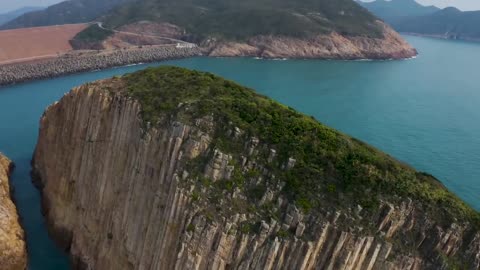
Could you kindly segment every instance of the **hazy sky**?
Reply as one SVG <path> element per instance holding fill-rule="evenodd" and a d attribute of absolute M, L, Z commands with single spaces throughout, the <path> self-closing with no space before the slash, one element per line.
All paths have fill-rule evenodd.
<path fill-rule="evenodd" d="M 431 5 L 435 5 L 439 7 L 455 6 L 456 7 L 463 10 L 480 10 L 480 0 L 416 0 L 422 4 Z M 61 0 L 0 0 L 0 14 L 7 12 L 11 10 L 25 6 L 46 6 L 63 1 Z M 373 1 L 371 0 L 364 0 L 367 1 Z M 97 1 L 103 1 L 99 0 Z"/>
<path fill-rule="evenodd" d="M 424 5 L 434 5 L 439 7 L 442 8 L 453 6 L 458 8 L 462 10 L 480 10 L 480 0 L 415 0 L 418 2 Z M 375 0 L 363 0 L 361 1 L 370 2 Z"/>
<path fill-rule="evenodd" d="M 47 6 L 60 2 L 64 1 L 62 0 L 0 0 L 0 14 L 3 13 L 19 8 L 27 6 Z M 99 0 L 97 1 L 101 1 L 103 0 Z"/>
<path fill-rule="evenodd" d="M 465 10 L 480 10 L 480 0 L 417 0 L 417 2 L 418 2 L 425 5 L 435 5 L 439 7 L 443 7 L 454 6 L 460 9 Z"/>

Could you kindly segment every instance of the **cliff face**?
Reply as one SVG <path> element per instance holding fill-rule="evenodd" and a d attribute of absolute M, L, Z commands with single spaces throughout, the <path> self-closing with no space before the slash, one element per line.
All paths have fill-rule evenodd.
<path fill-rule="evenodd" d="M 266 36 L 258 36 L 250 39 L 246 42 L 242 43 L 234 42 L 223 42 L 209 41 L 204 44 L 206 54 L 212 56 L 230 57 L 241 56 L 246 56 L 268 58 L 299 58 L 338 59 L 399 59 L 410 58 L 417 55 L 417 51 L 401 37 L 401 36 L 388 26 L 381 22 L 377 22 L 383 30 L 383 37 L 374 38 L 370 37 L 354 36 L 347 36 L 334 32 L 327 35 L 319 35 L 309 38 L 302 39 L 290 37 Z"/>
<path fill-rule="evenodd" d="M 480 269 L 480 234 L 477 229 L 478 214 L 459 201 L 430 177 L 403 166 L 353 139 L 327 128 L 308 118 L 239 86 L 211 75 L 170 68 L 163 68 L 75 88 L 58 102 L 47 109 L 41 120 L 40 134 L 34 158 L 34 168 L 43 190 L 43 200 L 47 220 L 59 243 L 70 250 L 76 269 L 409 269 L 447 269 L 460 266 L 470 269 Z M 269 119 L 270 124 L 251 126 L 260 119 Z M 367 151 L 372 159 L 367 161 Z"/>
<path fill-rule="evenodd" d="M 0 266 L 1 269 L 10 270 L 25 270 L 27 264 L 26 245 L 24 239 L 24 233 L 19 223 L 19 218 L 17 214 L 16 208 L 10 197 L 10 191 L 9 176 L 12 165 L 10 161 L 0 154 Z"/>

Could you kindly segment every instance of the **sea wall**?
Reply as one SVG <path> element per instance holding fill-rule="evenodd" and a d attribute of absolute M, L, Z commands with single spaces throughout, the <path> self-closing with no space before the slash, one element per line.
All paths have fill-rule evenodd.
<path fill-rule="evenodd" d="M 10 160 L 0 154 L 0 269 L 7 270 L 25 270 L 27 265 L 26 243 L 24 237 L 24 232 L 19 223 L 19 219 L 16 208 L 10 196 L 11 191 L 10 187 L 9 178 L 10 172 L 13 166 Z"/>
<path fill-rule="evenodd" d="M 0 86 L 40 79 L 46 79 L 74 73 L 84 72 L 104 69 L 132 64 L 145 63 L 196 56 L 201 54 L 197 48 L 177 48 L 174 46 L 146 46 L 142 48 L 132 48 L 121 50 L 90 52 L 77 52 L 47 61 L 40 61 L 35 63 L 19 64 L 0 66 Z"/>
<path fill-rule="evenodd" d="M 172 115 L 165 115 L 161 124 L 153 128 L 146 127 L 140 118 L 141 108 L 139 102 L 114 91 L 124 86 L 120 78 L 112 81 L 96 83 L 76 88 L 57 103 L 48 108 L 41 120 L 40 134 L 34 158 L 34 168 L 43 191 L 43 202 L 48 223 L 59 243 L 70 250 L 76 269 L 336 269 L 362 270 L 381 269 L 449 269 L 454 266 L 463 265 L 470 269 L 480 269 L 480 233 L 468 223 L 449 220 L 426 214 L 428 206 L 410 198 L 386 201 L 369 211 L 356 204 L 347 209 L 340 209 L 325 200 L 322 210 L 317 208 L 314 214 L 303 211 L 281 194 L 284 183 L 268 186 L 258 194 L 258 201 L 253 206 L 250 192 L 238 189 L 216 189 L 234 181 L 236 169 L 246 174 L 250 174 L 254 183 L 259 186 L 275 178 L 267 168 L 278 163 L 283 164 L 283 171 L 296 167 L 296 159 L 280 160 L 273 148 L 267 158 L 261 157 L 258 152 L 270 148 L 258 139 L 235 127 L 208 116 L 186 123 Z M 231 152 L 222 152 L 212 143 L 217 126 L 227 131 L 225 139 L 243 142 L 242 157 L 238 161 Z M 255 209 L 265 209 L 273 214 L 270 218 L 258 217 Z M 193 163 L 200 157 L 206 160 L 196 171 Z M 206 198 L 214 198 L 216 203 L 209 202 Z"/>

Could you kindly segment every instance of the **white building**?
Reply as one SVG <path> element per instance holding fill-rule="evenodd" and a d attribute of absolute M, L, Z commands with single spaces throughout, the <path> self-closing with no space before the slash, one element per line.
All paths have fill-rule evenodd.
<path fill-rule="evenodd" d="M 177 43 L 176 48 L 193 48 L 197 47 L 197 45 L 192 43 L 188 43 L 187 42 L 183 43 Z"/>

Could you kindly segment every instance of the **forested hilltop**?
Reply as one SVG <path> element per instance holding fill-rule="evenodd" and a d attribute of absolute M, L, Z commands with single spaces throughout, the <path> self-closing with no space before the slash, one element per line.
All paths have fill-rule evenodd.
<path fill-rule="evenodd" d="M 204 49 L 205 54 L 212 56 L 256 56 L 270 58 L 326 58 L 330 59 L 389 58 L 406 58 L 416 55 L 415 50 L 410 46 L 394 31 L 365 9 L 352 0 L 248 0 L 242 1 L 224 0 L 140 0 L 118 6 L 99 19 L 103 23 L 101 27 L 97 25 L 93 25 L 75 38 L 75 43 L 84 47 L 86 43 L 96 43 L 93 47 L 98 48 L 103 42 L 103 47 L 121 47 L 126 45 L 147 45 L 158 44 L 151 36 L 158 36 L 195 43 Z M 135 33 L 137 36 L 129 36 L 124 33 Z"/>
<path fill-rule="evenodd" d="M 360 59 L 401 59 L 416 56 L 416 51 L 395 31 L 353 0 L 247 0 L 243 1 L 221 0 L 69 0 L 49 7 L 45 10 L 27 13 L 3 25 L 0 29 L 7 29 L 91 22 L 91 26 L 71 39 L 71 44 L 74 49 L 85 50 L 115 49 L 151 45 L 160 45 L 180 43 L 198 45 L 206 56 L 242 56 L 272 58 Z"/>
<path fill-rule="evenodd" d="M 227 0 L 140 0 L 136 2 L 120 6 L 108 14 L 105 21 L 107 26 L 114 28 L 139 21 L 146 20 L 157 22 L 169 22 L 184 28 L 191 34 L 197 37 L 208 36 L 217 36 L 242 40 L 251 36 L 271 34 L 276 35 L 303 36 L 334 31 L 349 35 L 359 35 L 373 37 L 382 37 L 382 29 L 375 22 L 377 18 L 351 0 L 247 0 L 243 1 Z"/>

